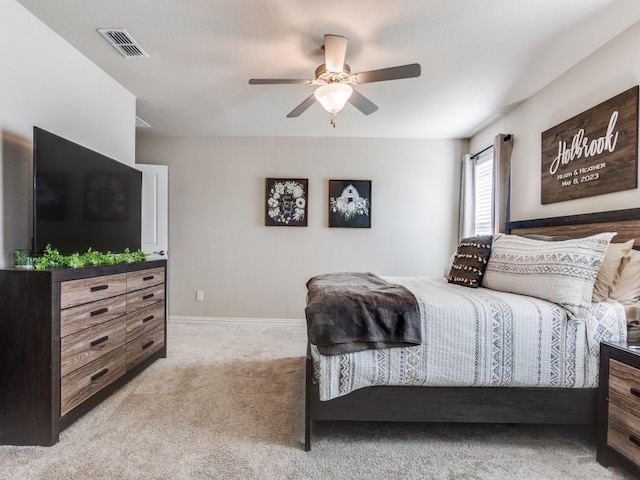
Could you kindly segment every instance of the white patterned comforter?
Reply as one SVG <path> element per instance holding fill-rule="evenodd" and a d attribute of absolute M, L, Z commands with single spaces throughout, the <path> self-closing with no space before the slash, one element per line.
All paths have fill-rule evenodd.
<path fill-rule="evenodd" d="M 363 387 L 379 385 L 590 388 L 598 385 L 599 340 L 626 340 L 626 320 L 623 306 L 611 300 L 593 304 L 586 321 L 576 321 L 560 306 L 540 299 L 482 288 L 474 289 L 447 283 L 445 279 L 416 277 L 385 277 L 389 281 L 403 285 L 415 294 L 420 307 L 423 343 L 418 346 L 365 351 L 334 356 L 324 356 L 311 344 L 315 380 L 320 386 L 320 400 L 329 400 Z"/>

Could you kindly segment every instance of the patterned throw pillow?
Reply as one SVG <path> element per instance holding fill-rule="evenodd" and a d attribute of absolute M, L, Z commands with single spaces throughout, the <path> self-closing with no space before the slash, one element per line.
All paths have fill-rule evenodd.
<path fill-rule="evenodd" d="M 482 281 L 482 277 L 485 271 L 491 250 L 492 236 L 479 236 L 462 239 L 456 251 L 448 278 L 448 282 L 474 288 L 480 287 Z"/>
<path fill-rule="evenodd" d="M 599 302 L 609 298 L 615 277 L 618 271 L 623 257 L 627 256 L 634 245 L 634 239 L 624 243 L 610 243 L 607 250 L 595 280 L 592 296 L 592 302 Z M 571 237 L 565 236 L 552 236 L 536 234 L 528 234 L 521 236 L 531 239 L 549 241 L 562 241 L 571 239 Z"/>
<path fill-rule="evenodd" d="M 609 244 L 615 233 L 602 233 L 591 237 L 554 242 L 540 241 L 512 235 L 496 235 L 493 241 L 492 250 L 482 285 L 493 290 L 509 292 L 535 297 L 555 303 L 563 307 L 577 319 L 585 318 L 591 303 L 594 282 Z"/>

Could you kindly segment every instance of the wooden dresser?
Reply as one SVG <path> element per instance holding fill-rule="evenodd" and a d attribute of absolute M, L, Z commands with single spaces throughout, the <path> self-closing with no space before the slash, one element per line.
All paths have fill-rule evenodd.
<path fill-rule="evenodd" d="M 0 270 L 0 444 L 25 445 L 51 445 L 57 442 L 61 431 L 157 359 L 166 356 L 166 259 L 145 262 L 77 269 L 31 271 L 11 269 Z"/>
<path fill-rule="evenodd" d="M 640 349 L 626 343 L 605 342 L 601 344 L 600 361 L 600 377 L 598 407 L 597 461 L 606 466 L 613 460 L 617 461 L 638 474 L 640 473 Z"/>

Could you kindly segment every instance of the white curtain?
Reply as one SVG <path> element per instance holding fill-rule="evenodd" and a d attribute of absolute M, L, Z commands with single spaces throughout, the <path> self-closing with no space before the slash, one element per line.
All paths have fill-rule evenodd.
<path fill-rule="evenodd" d="M 463 157 L 461 184 L 460 207 L 459 240 L 466 237 L 472 236 L 474 232 L 475 206 L 474 164 L 473 161 L 473 156 L 466 153 Z"/>

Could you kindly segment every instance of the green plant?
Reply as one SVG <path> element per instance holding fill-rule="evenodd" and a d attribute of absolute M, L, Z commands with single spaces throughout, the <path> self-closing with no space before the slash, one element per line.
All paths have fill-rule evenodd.
<path fill-rule="evenodd" d="M 102 255 L 99 251 L 95 251 L 90 249 L 83 255 L 86 265 L 93 266 L 97 266 L 103 263 L 102 256 Z"/>
<path fill-rule="evenodd" d="M 65 267 L 66 266 L 70 268 L 80 268 L 86 265 L 82 258 L 78 253 L 75 253 L 64 258 Z"/>
<path fill-rule="evenodd" d="M 121 263 L 129 263 L 145 261 L 147 258 L 147 254 L 140 250 L 132 252 L 128 249 L 121 253 L 115 253 L 109 252 L 103 253 L 90 249 L 85 254 L 75 253 L 68 255 L 61 255 L 57 249 L 53 249 L 50 245 L 47 245 L 42 255 L 35 257 L 33 264 L 35 269 L 60 268 L 80 268 L 88 266 L 111 265 Z"/>
<path fill-rule="evenodd" d="M 47 245 L 42 255 L 35 257 L 34 264 L 34 269 L 57 268 L 61 262 L 61 255 L 56 249 L 52 249 L 50 245 Z"/>

